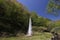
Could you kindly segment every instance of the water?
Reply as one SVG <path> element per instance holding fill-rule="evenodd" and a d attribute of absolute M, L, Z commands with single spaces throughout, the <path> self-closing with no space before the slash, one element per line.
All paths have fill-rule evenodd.
<path fill-rule="evenodd" d="M 32 25 L 31 16 L 29 19 L 29 26 L 27 36 L 32 36 Z"/>

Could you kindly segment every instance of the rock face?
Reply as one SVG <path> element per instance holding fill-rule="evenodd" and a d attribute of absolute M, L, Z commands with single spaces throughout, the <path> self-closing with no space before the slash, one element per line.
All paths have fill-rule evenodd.
<path fill-rule="evenodd" d="M 54 37 L 50 39 L 53 40 L 60 40 L 60 34 L 56 33 L 53 33 L 53 35 Z"/>

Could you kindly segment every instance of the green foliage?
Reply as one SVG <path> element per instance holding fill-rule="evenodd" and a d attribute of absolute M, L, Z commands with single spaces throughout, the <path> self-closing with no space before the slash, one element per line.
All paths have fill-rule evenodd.
<path fill-rule="evenodd" d="M 60 27 L 56 27 L 52 29 L 51 32 L 59 33 L 60 35 Z"/>
<path fill-rule="evenodd" d="M 0 0 L 0 32 L 4 32 L 15 33 L 15 34 L 19 32 L 21 32 L 26 33 L 28 27 L 28 23 L 29 13 L 27 10 L 26 11 L 23 5 L 19 3 L 15 0 L 9 1 L 11 0 Z"/>
<path fill-rule="evenodd" d="M 37 15 L 36 13 L 32 12 L 31 17 L 32 15 L 32 25 L 35 26 L 42 26 L 47 27 L 48 23 L 50 20 Z"/>
<path fill-rule="evenodd" d="M 47 9 L 48 13 L 52 14 L 56 16 L 60 15 L 59 14 L 59 12 L 58 12 L 60 9 L 60 0 L 50 0 L 48 4 Z"/>
<path fill-rule="evenodd" d="M 33 36 L 29 37 L 22 36 L 16 37 L 9 37 L 7 38 L 1 37 L 0 40 L 46 40 L 44 39 L 49 40 L 50 40 L 52 36 L 52 34 L 50 33 L 41 33 L 35 32 Z"/>
<path fill-rule="evenodd" d="M 55 26 L 60 26 L 60 20 L 56 20 L 58 21 L 55 21 Z"/>
<path fill-rule="evenodd" d="M 50 24 L 49 22 L 47 30 L 51 31 L 53 29 L 57 27 L 60 27 L 60 20 L 56 20 L 58 21 L 50 21 Z"/>

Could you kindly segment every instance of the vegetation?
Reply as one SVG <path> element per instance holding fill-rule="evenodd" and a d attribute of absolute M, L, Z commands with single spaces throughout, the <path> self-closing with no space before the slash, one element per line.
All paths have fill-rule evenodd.
<path fill-rule="evenodd" d="M 49 13 L 55 15 L 56 16 L 60 15 L 59 13 L 60 9 L 60 0 L 50 0 L 48 4 L 48 7 L 47 8 Z"/>
<path fill-rule="evenodd" d="M 28 26 L 28 24 L 29 12 L 23 8 L 25 7 L 20 3 L 19 3 L 15 0 L 10 0 L 12 1 L 8 0 L 0 0 L 0 35 L 6 34 L 10 35 L 9 34 L 13 35 L 12 34 L 16 35 L 18 32 L 21 33 L 19 32 L 26 33 Z M 12 3 L 12 4 L 11 5 L 11 3 Z M 6 33 L 5 34 L 5 32 L 6 32 Z"/>
<path fill-rule="evenodd" d="M 50 40 L 52 36 L 50 33 L 38 33 L 36 32 L 33 36 L 29 37 L 23 36 L 18 37 L 14 37 L 4 38 L 6 37 L 2 38 L 1 36 L 0 40 Z"/>
<path fill-rule="evenodd" d="M 34 40 L 38 40 L 36 39 L 41 40 L 39 39 L 44 40 L 46 39 L 47 40 L 51 37 L 51 34 L 47 33 L 44 33 L 45 32 L 49 32 L 54 28 L 59 26 L 60 28 L 60 20 L 54 21 L 54 22 L 51 20 L 37 15 L 36 12 L 30 12 L 20 3 L 15 0 L 0 0 L 0 36 L 4 36 L 2 37 L 7 36 L 17 36 L 18 35 L 22 37 L 15 37 L 7 38 L 3 38 L 1 37 L 0 39 L 3 40 L 17 40 L 15 39 L 21 40 L 19 39 L 24 40 L 29 40 L 27 39 Z M 28 29 L 29 18 L 31 15 L 32 21 L 33 31 L 33 35 L 35 35 L 29 38 L 23 37 L 25 35 L 22 36 L 18 34 L 24 33 L 22 34 L 26 34 Z M 48 6 L 48 11 L 51 12 L 52 12 L 53 8 L 53 7 L 57 8 L 54 6 L 52 6 L 56 3 L 53 3 L 51 0 L 51 2 Z M 34 33 L 37 32 L 38 32 L 38 35 Z M 58 5 L 58 7 L 57 10 L 59 7 Z M 41 33 L 42 31 L 43 33 Z M 50 8 L 51 8 L 51 9 L 50 10 Z M 53 10 L 53 12 L 54 12 L 54 11 Z M 48 36 L 47 37 L 47 35 L 48 35 Z"/>
<path fill-rule="evenodd" d="M 56 27 L 52 29 L 51 32 L 54 32 L 60 34 L 60 27 Z"/>
<path fill-rule="evenodd" d="M 32 17 L 32 25 L 35 26 L 42 26 L 47 27 L 47 23 L 48 25 L 51 20 L 40 16 L 39 16 L 34 12 L 33 11 L 31 15 Z"/>
<path fill-rule="evenodd" d="M 25 7 L 20 3 L 15 0 L 0 0 L 0 11 L 1 9 L 0 14 L 0 35 L 15 35 L 19 33 L 23 33 L 26 34 L 27 33 L 28 25 L 29 16 L 33 17 L 32 18 L 32 25 L 35 26 L 42 26 L 46 27 L 48 22 L 49 21 L 51 20 L 38 16 L 35 12 L 31 12 L 32 14 L 29 13 L 29 10 L 28 12 L 26 8 L 25 10 Z M 12 3 L 12 4 L 11 5 L 11 3 Z"/>
<path fill-rule="evenodd" d="M 55 16 L 60 16 L 60 12 L 59 14 L 60 10 L 60 0 L 49 0 L 49 2 L 47 8 L 48 13 L 49 13 Z M 60 27 L 60 20 L 55 20 L 57 21 L 51 21 L 48 28 L 49 29 L 51 30 L 57 27 Z"/>

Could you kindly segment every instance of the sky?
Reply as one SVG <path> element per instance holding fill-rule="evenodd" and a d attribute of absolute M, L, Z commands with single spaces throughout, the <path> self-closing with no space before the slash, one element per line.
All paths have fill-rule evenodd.
<path fill-rule="evenodd" d="M 49 0 L 18 0 L 18 2 L 22 3 L 28 10 L 32 12 L 33 11 L 34 11 L 40 16 L 53 20 L 60 20 L 60 16 L 57 16 L 57 17 L 53 15 L 49 14 L 47 14 L 47 10 L 46 10 Z"/>

